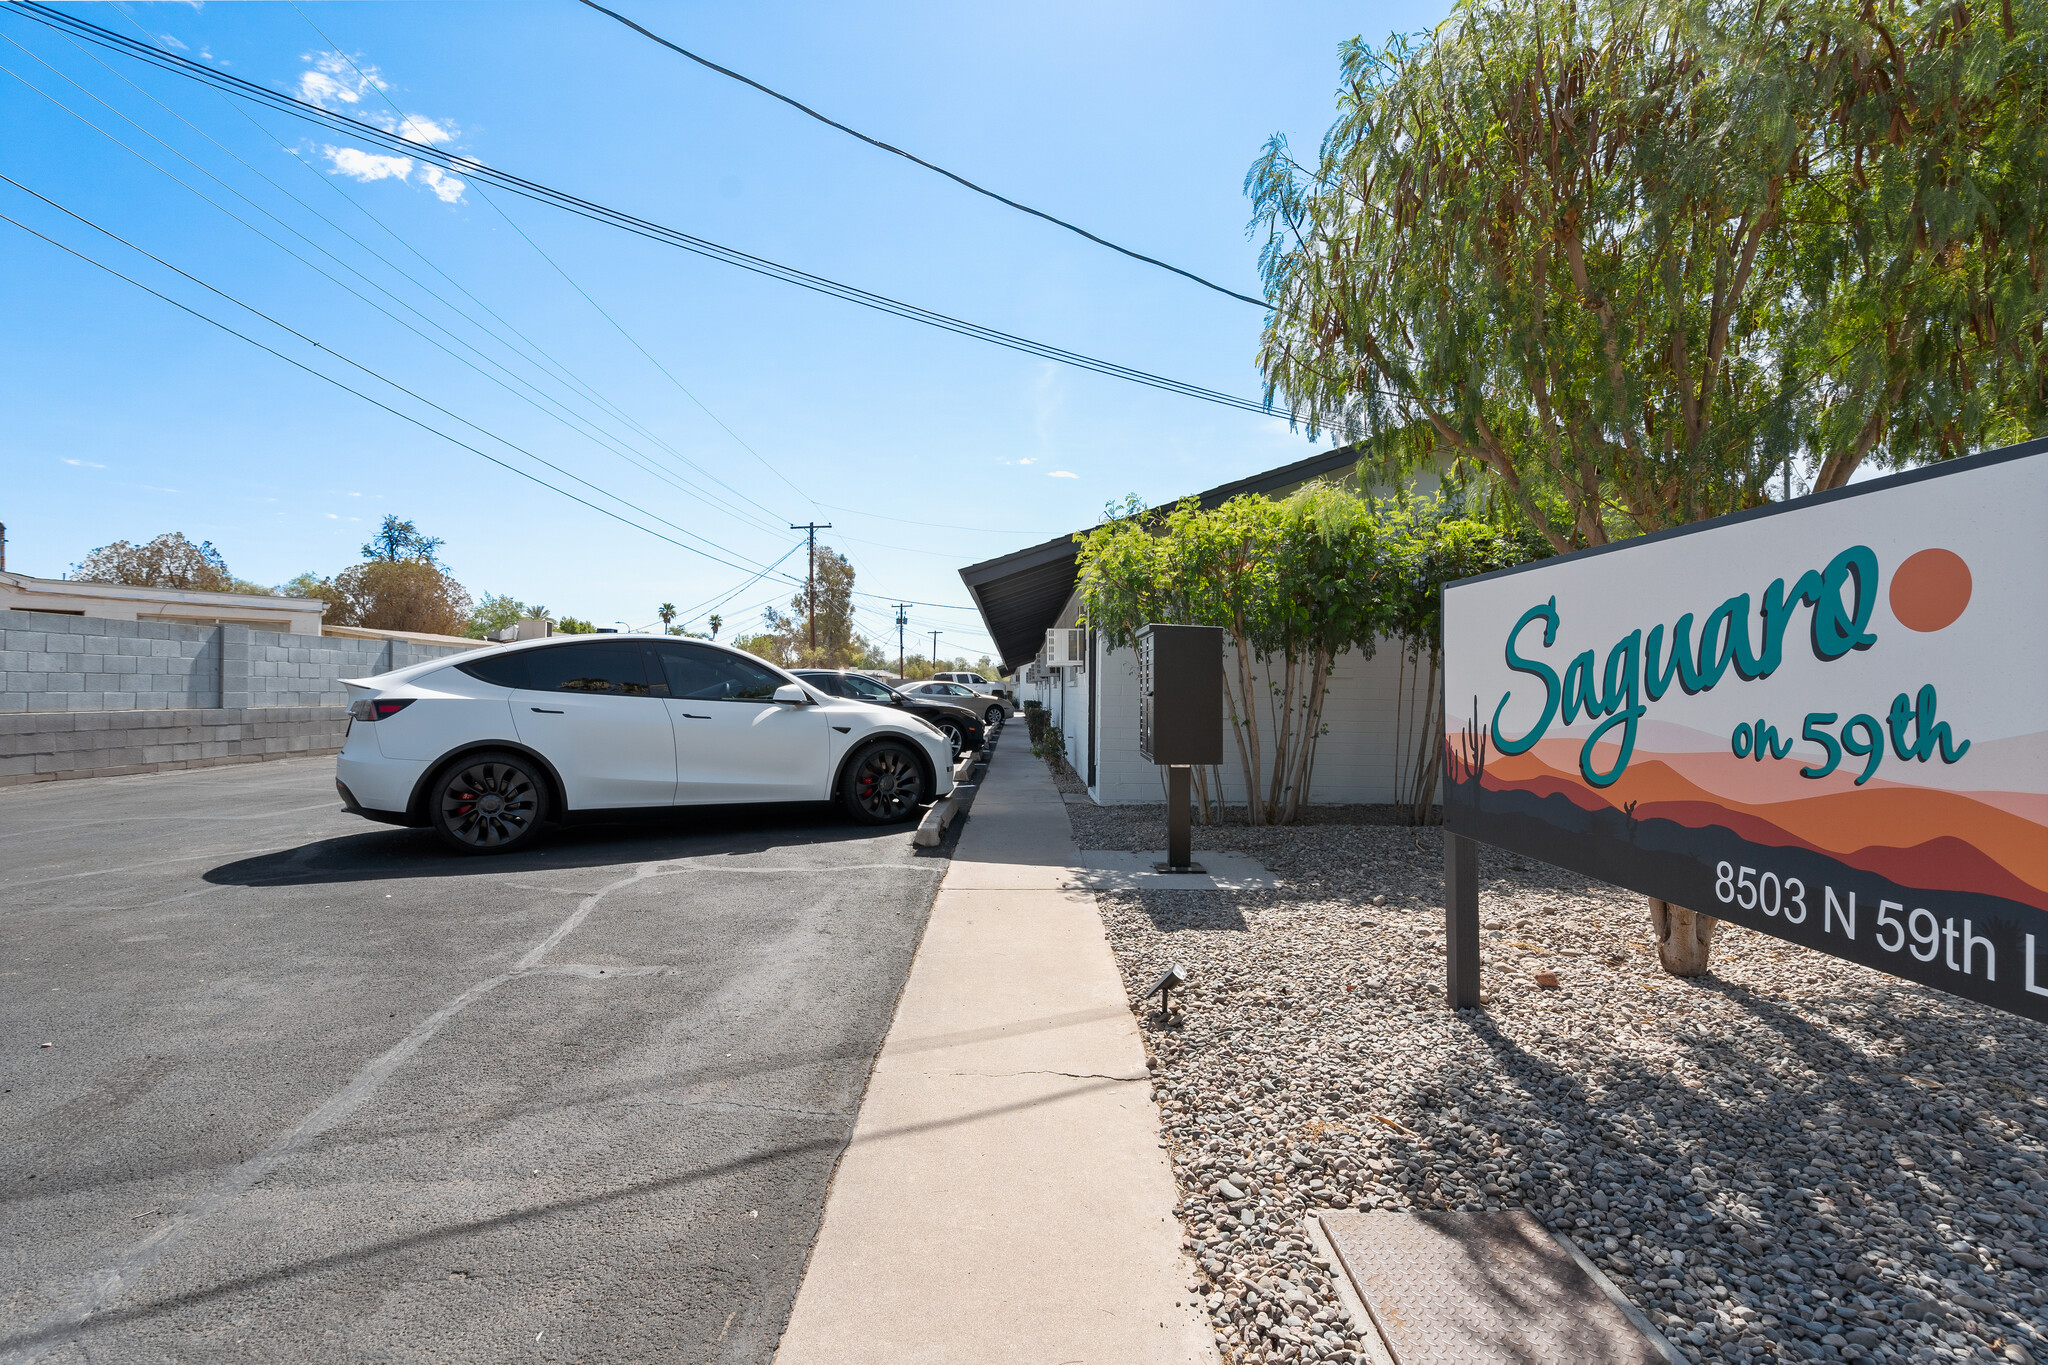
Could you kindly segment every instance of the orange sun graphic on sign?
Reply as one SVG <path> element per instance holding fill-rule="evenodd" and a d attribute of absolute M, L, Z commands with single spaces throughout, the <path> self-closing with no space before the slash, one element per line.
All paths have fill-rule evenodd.
<path fill-rule="evenodd" d="M 1890 584 L 1890 604 L 1894 617 L 1902 624 L 1916 632 L 1935 632 L 1952 624 L 1966 609 L 1972 593 L 1972 577 L 1966 562 L 1952 550 L 1931 547 L 1914 554 L 1901 563 Z"/>

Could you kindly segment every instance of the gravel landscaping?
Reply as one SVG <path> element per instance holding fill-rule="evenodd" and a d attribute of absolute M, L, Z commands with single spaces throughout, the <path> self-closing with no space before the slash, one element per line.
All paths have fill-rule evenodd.
<path fill-rule="evenodd" d="M 2048 1360 L 2048 1029 L 1724 923 L 1708 978 L 1681 982 L 1658 969 L 1640 896 L 1504 852 L 1481 850 L 1486 1007 L 1460 1016 L 1444 1009 L 1440 833 L 1370 823 L 1293 828 L 1198 827 L 1195 846 L 1250 853 L 1288 882 L 1277 892 L 1106 892 L 1098 900 L 1132 997 L 1177 962 L 1190 974 L 1185 1017 L 1141 1019 L 1182 1198 L 1181 1214 L 1225 1361 L 1370 1359 L 1300 1225 L 1310 1209 L 1528 1209 L 1573 1237 L 1692 1360 Z M 1163 848 L 1163 808 L 1068 806 L 1082 849 Z"/>

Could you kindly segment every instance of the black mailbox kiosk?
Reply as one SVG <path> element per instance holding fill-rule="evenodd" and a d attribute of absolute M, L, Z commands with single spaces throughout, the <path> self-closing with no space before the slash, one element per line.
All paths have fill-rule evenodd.
<path fill-rule="evenodd" d="M 1137 634 L 1138 677 L 1140 698 L 1139 745 L 1143 758 L 1168 768 L 1168 857 L 1155 870 L 1170 873 L 1199 873 L 1204 870 L 1191 861 L 1190 766 L 1215 765 L 1223 761 L 1222 649 L 1224 631 L 1216 627 L 1155 624 L 1145 625 Z"/>

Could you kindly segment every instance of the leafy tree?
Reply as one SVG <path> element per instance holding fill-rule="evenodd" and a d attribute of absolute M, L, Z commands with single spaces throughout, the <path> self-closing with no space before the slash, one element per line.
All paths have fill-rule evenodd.
<path fill-rule="evenodd" d="M 363 559 L 391 562 L 414 560 L 437 565 L 436 552 L 446 540 L 421 534 L 412 521 L 399 519 L 395 514 L 386 514 L 378 531 L 362 548 Z"/>
<path fill-rule="evenodd" d="M 1275 137 L 1246 180 L 1266 239 L 1262 262 L 1272 309 L 1259 357 L 1269 387 L 1309 429 L 1365 438 L 1387 464 L 1456 460 L 1488 472 L 1556 550 L 1588 545 L 1759 504 L 1795 461 L 1823 488 L 1840 485 L 1866 457 L 1893 466 L 2048 427 L 2048 376 L 2042 343 L 2048 214 L 2041 212 L 2047 6 L 2027 0 L 1982 13 L 1894 0 L 1810 0 L 1780 8 L 1744 8 L 1719 0 L 1466 0 L 1426 39 L 1344 46 L 1340 114 L 1311 173 Z"/>
<path fill-rule="evenodd" d="M 1377 502 L 1374 507 L 1388 571 L 1381 583 L 1384 630 L 1403 646 L 1402 679 L 1397 688 L 1397 716 L 1411 718 L 1418 698 L 1423 710 L 1411 733 L 1397 736 L 1397 789 L 1413 823 L 1429 822 L 1441 767 L 1446 719 L 1439 685 L 1442 653 L 1442 588 L 1449 582 L 1543 557 L 1549 550 L 1541 538 L 1514 524 L 1462 515 L 1441 497 Z"/>
<path fill-rule="evenodd" d="M 228 591 L 244 595 L 271 596 L 279 595 L 273 587 L 232 576 L 229 583 Z"/>
<path fill-rule="evenodd" d="M 595 626 L 589 621 L 571 616 L 564 616 L 555 622 L 555 632 L 565 634 L 596 634 Z"/>
<path fill-rule="evenodd" d="M 807 584 L 793 596 L 788 614 L 769 607 L 763 613 L 763 631 L 735 640 L 738 646 L 785 667 L 830 667 L 871 666 L 863 661 L 881 657 L 878 647 L 854 631 L 852 601 L 855 572 L 850 560 L 821 544 L 817 549 L 815 573 L 815 624 L 812 615 L 812 594 Z M 720 619 L 713 617 L 714 638 Z"/>
<path fill-rule="evenodd" d="M 123 540 L 98 548 L 71 569 L 71 578 L 82 581 L 136 586 L 222 592 L 235 590 L 234 581 L 221 555 L 209 541 L 194 545 L 181 533 L 169 531 L 139 546 Z"/>
<path fill-rule="evenodd" d="M 351 618 L 352 609 L 332 581 L 311 572 L 304 572 L 283 585 L 280 590 L 282 595 L 295 598 L 321 600 L 327 604 L 322 624 L 351 625 L 360 624 Z"/>
<path fill-rule="evenodd" d="M 1130 646 L 1142 624 L 1153 621 L 1222 626 L 1233 645 L 1224 659 L 1226 715 L 1243 775 L 1250 824 L 1286 823 L 1298 818 L 1310 791 L 1328 680 L 1338 656 L 1350 651 L 1371 655 L 1384 626 L 1379 584 L 1386 571 L 1370 504 L 1336 485 L 1312 484 L 1282 502 L 1247 495 L 1206 510 L 1191 498 L 1161 513 L 1128 513 L 1080 537 L 1079 584 L 1087 619 L 1114 646 Z M 1197 788 L 1206 815 L 1212 809 L 1206 773 Z"/>
<path fill-rule="evenodd" d="M 472 638 L 484 639 L 523 620 L 547 618 L 547 609 L 539 604 L 528 605 L 508 595 L 495 595 L 486 593 L 473 609 L 467 627 L 462 633 Z"/>
<path fill-rule="evenodd" d="M 367 628 L 457 636 L 466 634 L 472 618 L 472 601 L 467 591 L 433 563 L 422 559 L 374 560 L 351 566 L 333 579 L 333 588 L 343 604 L 344 619 L 334 622 Z"/>

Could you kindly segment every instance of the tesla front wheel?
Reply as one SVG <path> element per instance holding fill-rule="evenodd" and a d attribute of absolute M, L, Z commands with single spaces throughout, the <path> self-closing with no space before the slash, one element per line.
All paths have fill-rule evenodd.
<path fill-rule="evenodd" d="M 430 815 L 435 830 L 449 846 L 468 853 L 501 853 L 528 845 L 546 815 L 547 788 L 531 761 L 510 753 L 488 752 L 464 757 L 444 771 L 429 794 Z"/>
<path fill-rule="evenodd" d="M 896 823 L 915 818 L 927 793 L 919 757 L 903 744 L 885 741 L 860 753 L 848 768 L 841 782 L 842 801 L 851 816 L 862 823 L 877 825 Z"/>

